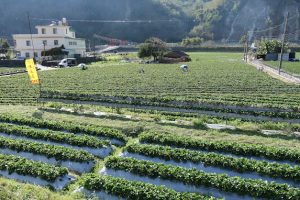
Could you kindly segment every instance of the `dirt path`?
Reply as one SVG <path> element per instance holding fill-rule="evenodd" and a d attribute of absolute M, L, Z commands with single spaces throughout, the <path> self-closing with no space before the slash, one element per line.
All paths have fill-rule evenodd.
<path fill-rule="evenodd" d="M 293 84 L 300 85 L 300 78 L 293 76 L 282 71 L 280 72 L 282 73 L 278 74 L 278 70 L 272 68 L 268 66 L 257 60 L 253 60 L 248 63 L 255 67 L 259 70 L 263 72 L 268 74 L 274 78 L 275 78 L 287 83 L 291 83 Z"/>
<path fill-rule="evenodd" d="M 40 71 L 46 71 L 58 69 L 59 68 L 47 67 L 37 64 L 36 66 L 39 70 Z M 27 71 L 25 71 L 23 72 L 17 73 L 13 73 L 4 75 L 0 75 L 0 77 L 7 77 L 20 75 L 25 74 L 27 74 Z M 25 66 L 24 69 L 25 70 Z"/>

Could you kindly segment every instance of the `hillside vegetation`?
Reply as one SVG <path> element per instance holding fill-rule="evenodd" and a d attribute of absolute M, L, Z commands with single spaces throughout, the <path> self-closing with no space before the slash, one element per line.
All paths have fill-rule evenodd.
<path fill-rule="evenodd" d="M 300 3 L 295 0 L 287 0 L 283 1 L 279 0 L 143 0 L 139 1 L 129 0 L 104 0 L 100 1 L 92 0 L 88 1 L 70 0 L 63 1 L 53 0 L 37 1 L 39 0 L 28 0 L 26 5 L 21 4 L 21 0 L 4 1 L 5 6 L 0 7 L 0 13 L 3 13 L 0 22 L 0 36 L 10 37 L 12 33 L 29 33 L 26 14 L 29 10 L 33 18 L 46 19 L 50 20 L 33 20 L 34 25 L 39 24 L 48 23 L 53 19 L 58 19 L 66 17 L 70 19 L 101 20 L 167 20 L 171 19 L 175 21 L 154 21 L 147 23 L 103 23 L 73 22 L 71 23 L 77 31 L 79 36 L 92 38 L 95 33 L 97 34 L 139 42 L 151 36 L 157 36 L 170 42 L 179 41 L 183 38 L 193 36 L 202 37 L 208 40 L 238 41 L 245 31 L 262 29 L 274 26 L 283 22 L 283 17 L 288 10 L 293 17 L 299 14 Z M 298 18 L 294 17 L 291 21 L 289 31 L 294 32 L 300 24 Z M 278 36 L 281 31 L 281 27 L 263 33 L 263 36 Z M 295 40 L 299 39 L 296 34 L 291 40 Z M 260 37 L 261 35 L 249 35 L 252 37 Z"/>

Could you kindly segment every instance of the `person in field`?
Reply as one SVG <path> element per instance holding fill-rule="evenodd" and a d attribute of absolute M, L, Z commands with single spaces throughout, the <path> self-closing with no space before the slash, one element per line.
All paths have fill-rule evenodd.
<path fill-rule="evenodd" d="M 181 65 L 180 68 L 183 72 L 188 72 L 189 70 L 188 66 L 186 65 Z"/>

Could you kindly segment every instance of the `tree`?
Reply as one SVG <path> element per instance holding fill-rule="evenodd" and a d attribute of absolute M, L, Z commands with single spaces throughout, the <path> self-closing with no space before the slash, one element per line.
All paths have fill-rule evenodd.
<path fill-rule="evenodd" d="M 63 55 L 67 55 L 67 52 L 63 51 L 63 49 L 65 49 L 64 45 L 63 45 L 60 47 L 53 48 L 45 51 L 42 51 L 42 55 L 45 56 L 43 55 L 48 56 L 56 56 Z"/>
<path fill-rule="evenodd" d="M 154 59 L 154 61 L 158 61 L 162 59 L 163 55 L 168 51 L 168 48 L 165 42 L 158 38 L 152 37 L 148 39 L 141 45 L 140 44 L 138 55 L 141 58 L 151 57 L 151 55 Z"/>
<path fill-rule="evenodd" d="M 9 45 L 6 39 L 0 38 L 0 51 L 4 52 L 2 53 L 7 53 L 7 51 L 8 51 L 10 46 Z"/>
<path fill-rule="evenodd" d="M 239 43 L 241 44 L 245 44 L 247 41 L 247 35 L 242 35 L 244 36 L 241 36 Z"/>
<path fill-rule="evenodd" d="M 202 44 L 204 41 L 204 39 L 199 37 L 194 37 L 190 38 L 186 38 L 182 40 L 181 45 L 186 46 L 194 46 L 198 45 L 198 46 Z"/>
<path fill-rule="evenodd" d="M 258 42 L 258 54 L 261 55 L 265 55 L 271 53 L 279 53 L 281 52 L 282 42 L 278 40 L 266 40 L 264 39 Z M 288 44 L 285 44 L 285 45 L 284 49 L 288 49 Z"/>

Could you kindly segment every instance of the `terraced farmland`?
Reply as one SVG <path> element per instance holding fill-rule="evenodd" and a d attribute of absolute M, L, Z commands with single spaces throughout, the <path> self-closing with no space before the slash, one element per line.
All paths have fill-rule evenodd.
<path fill-rule="evenodd" d="M 52 194 L 79 194 L 78 199 L 91 199 L 97 197 L 108 200 L 114 199 L 173 200 L 223 199 L 230 200 L 249 199 L 296 200 L 300 199 L 300 124 L 300 87 L 283 83 L 257 71 L 240 60 L 240 54 L 224 53 L 193 53 L 188 74 L 180 71 L 178 64 L 162 65 L 153 64 L 143 65 L 145 75 L 137 72 L 143 66 L 136 63 L 114 64 L 100 63 L 91 65 L 86 71 L 74 68 L 41 72 L 43 97 L 49 101 L 67 101 L 80 104 L 47 103 L 43 104 L 38 102 L 38 86 L 33 86 L 28 83 L 28 77 L 24 75 L 0 78 L 1 102 L 5 105 L 0 105 L 0 174 L 5 178 L 52 188 Z M 6 104 L 22 104 L 13 107 Z M 129 107 L 123 109 L 124 104 Z"/>
<path fill-rule="evenodd" d="M 122 136 L 122 133 L 112 129 L 103 129 L 94 127 L 88 131 L 88 127 L 82 127 L 82 129 L 74 124 L 37 120 L 33 119 L 15 118 L 3 115 L 1 118 L 0 142 L 1 164 L 1 174 L 5 177 L 40 185 L 50 185 L 56 189 L 62 189 L 76 178 L 68 174 L 71 171 L 80 174 L 90 172 L 96 163 L 97 159 L 102 159 L 111 154 L 111 142 L 102 138 L 114 132 Z M 72 133 L 72 128 L 79 131 Z M 30 126 L 25 126 L 25 124 Z"/>
<path fill-rule="evenodd" d="M 143 132 L 139 138 L 139 143 L 129 144 L 123 149 L 123 153 L 118 156 L 112 156 L 106 159 L 104 167 L 99 172 L 98 176 L 91 174 L 86 176 L 83 183 L 87 189 L 92 191 L 96 190 L 99 197 L 105 197 L 105 192 L 111 195 L 120 196 L 128 198 L 134 194 L 126 193 L 119 194 L 117 190 L 113 191 L 111 187 L 105 184 L 119 181 L 125 183 L 120 190 L 125 190 L 129 187 L 133 187 L 131 184 L 136 181 L 151 184 L 158 186 L 166 186 L 178 192 L 186 192 L 204 195 L 195 199 L 208 198 L 243 199 L 299 199 L 300 195 L 300 178 L 298 161 L 296 159 L 300 151 L 293 151 L 282 148 L 265 148 L 264 146 L 222 142 L 210 142 L 174 134 L 154 132 Z M 143 192 L 138 190 L 139 195 L 133 196 L 137 199 L 141 199 Z M 162 197 L 151 197 L 155 199 L 165 199 Z"/>
<path fill-rule="evenodd" d="M 299 158 L 300 152 L 297 147 L 291 148 L 287 144 L 297 144 L 298 138 L 265 136 L 254 135 L 245 136 L 246 139 L 255 139 L 256 143 L 229 141 L 218 137 L 213 138 L 213 132 L 206 130 L 200 131 L 206 134 L 209 139 L 194 135 L 153 131 L 149 130 L 132 135 L 131 133 L 120 130 L 91 124 L 87 125 L 76 123 L 60 121 L 45 120 L 8 114 L 0 114 L 0 159 L 4 160 L 0 167 L 0 174 L 7 178 L 44 186 L 50 186 L 54 189 L 60 190 L 68 186 L 70 194 L 74 189 L 81 192 L 88 196 L 95 195 L 101 199 L 216 199 L 224 198 L 229 199 L 298 199 L 300 192 L 300 162 Z M 257 143 L 270 140 L 278 140 L 287 147 L 279 147 L 275 145 L 265 146 Z M 72 116 L 80 120 L 80 116 Z M 60 114 L 51 114 L 52 117 Z M 117 120 L 111 120 L 112 124 Z"/>

